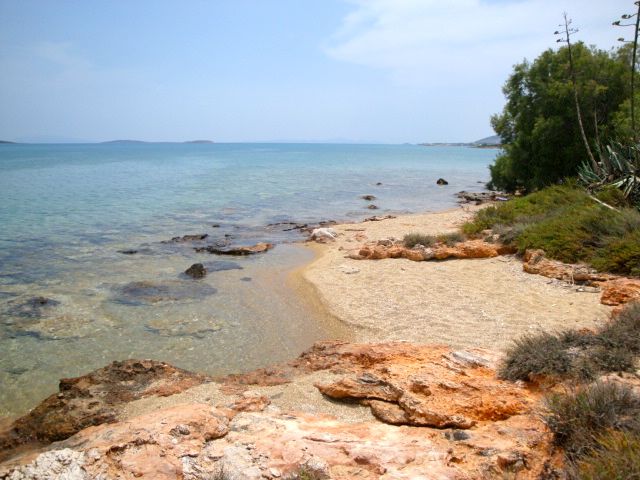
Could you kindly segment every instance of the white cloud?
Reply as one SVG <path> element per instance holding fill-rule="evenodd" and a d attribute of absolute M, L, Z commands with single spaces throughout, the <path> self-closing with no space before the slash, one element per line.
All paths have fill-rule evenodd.
<path fill-rule="evenodd" d="M 556 45 L 553 32 L 561 21 L 563 11 L 567 11 L 580 31 L 574 38 L 609 49 L 623 32 L 611 26 L 611 21 L 633 8 L 632 2 L 625 0 L 592 1 L 578 0 L 523 0 L 519 1 L 441 0 L 351 0 L 354 10 L 344 18 L 341 26 L 325 50 L 334 59 L 389 71 L 398 83 L 412 85 L 454 84 L 463 85 L 499 74 L 504 78 L 514 64 L 526 57 L 532 59 L 545 49 Z"/>

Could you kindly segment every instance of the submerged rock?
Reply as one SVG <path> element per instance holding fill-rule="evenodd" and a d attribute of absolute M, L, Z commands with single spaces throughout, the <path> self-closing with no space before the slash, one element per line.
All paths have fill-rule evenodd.
<path fill-rule="evenodd" d="M 377 199 L 377 197 L 373 195 L 368 194 L 366 195 L 362 195 L 360 198 L 367 201 L 372 201 Z"/>
<path fill-rule="evenodd" d="M 439 178 L 436 183 L 438 185 L 448 185 L 449 183 L 449 182 L 442 178 Z"/>
<path fill-rule="evenodd" d="M 207 262 L 203 263 L 203 264 L 208 271 L 214 272 L 232 270 L 242 270 L 243 268 L 242 266 L 234 262 L 228 261 L 215 261 L 211 262 Z"/>
<path fill-rule="evenodd" d="M 56 300 L 42 296 L 35 296 L 22 301 L 18 300 L 8 302 L 8 307 L 6 311 L 7 315 L 26 318 L 36 318 L 40 317 L 52 307 L 58 306 L 60 302 Z"/>
<path fill-rule="evenodd" d="M 213 254 L 222 255 L 243 256 L 263 253 L 275 247 L 270 243 L 265 243 L 261 242 L 251 246 L 227 247 L 223 247 L 221 248 L 216 246 L 196 247 L 195 251 L 200 253 L 205 252 Z"/>
<path fill-rule="evenodd" d="M 113 300 L 120 303 L 134 305 L 146 305 L 164 302 L 192 300 L 215 294 L 218 290 L 205 283 L 200 283 L 181 281 L 139 281 L 129 283 L 116 289 Z"/>
<path fill-rule="evenodd" d="M 189 276 L 196 279 L 204 278 L 207 274 L 207 270 L 202 263 L 195 263 L 188 268 L 184 273 Z"/>
<path fill-rule="evenodd" d="M 164 319 L 154 319 L 145 324 L 146 329 L 150 332 L 165 337 L 191 337 L 201 339 L 213 333 L 218 332 L 222 328 L 220 324 L 208 319 L 203 319 L 189 320 L 181 323 L 177 323 L 172 320 L 168 321 Z"/>
<path fill-rule="evenodd" d="M 373 204 L 371 204 L 366 207 L 366 208 L 371 210 L 375 210 L 380 208 Z"/>
<path fill-rule="evenodd" d="M 165 241 L 160 242 L 162 243 L 184 243 L 189 242 L 200 241 L 205 239 L 210 235 L 206 234 L 199 234 L 185 235 L 181 237 L 173 237 L 172 239 Z"/>

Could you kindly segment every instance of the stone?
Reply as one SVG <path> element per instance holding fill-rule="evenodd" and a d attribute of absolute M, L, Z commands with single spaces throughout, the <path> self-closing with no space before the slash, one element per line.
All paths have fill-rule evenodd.
<path fill-rule="evenodd" d="M 379 208 L 379 207 L 373 204 L 369 204 L 366 208 L 371 210 L 375 210 Z"/>
<path fill-rule="evenodd" d="M 204 283 L 197 283 L 176 280 L 174 281 L 141 281 L 131 282 L 123 286 L 114 289 L 113 301 L 124 304 L 131 305 L 150 305 L 165 302 L 186 301 L 198 299 L 214 294 L 218 291 L 213 287 Z"/>
<path fill-rule="evenodd" d="M 211 245 L 206 247 L 196 247 L 194 251 L 201 253 L 205 252 L 213 254 L 222 255 L 243 256 L 263 253 L 274 248 L 274 244 L 261 242 L 251 246 L 225 247 L 220 247 Z"/>
<path fill-rule="evenodd" d="M 376 200 L 377 196 L 376 198 L 374 195 L 367 194 L 369 195 L 362 195 L 360 198 L 367 201 L 371 201 Z"/>
<path fill-rule="evenodd" d="M 562 262 L 546 258 L 544 251 L 539 249 L 528 249 L 523 256 L 523 270 L 528 273 L 541 275 L 547 277 L 569 282 L 583 282 L 588 283 L 606 281 L 614 277 L 612 275 L 602 274 L 584 264 L 566 264 Z"/>
<path fill-rule="evenodd" d="M 206 234 L 185 235 L 181 237 L 174 237 L 167 241 L 163 241 L 160 243 L 182 243 L 200 241 L 206 239 L 210 235 Z"/>
<path fill-rule="evenodd" d="M 337 238 L 338 234 L 333 228 L 323 227 L 325 228 L 317 228 L 312 231 L 310 236 L 310 240 L 322 243 L 329 241 L 333 241 Z"/>
<path fill-rule="evenodd" d="M 618 278 L 601 284 L 602 290 L 601 303 L 605 305 L 614 306 L 622 305 L 634 301 L 640 301 L 640 280 L 636 279 L 622 278 Z"/>
<path fill-rule="evenodd" d="M 441 178 L 439 178 L 436 183 L 438 185 L 447 185 L 449 184 L 445 179 Z"/>
<path fill-rule="evenodd" d="M 196 279 L 204 278 L 207 274 L 207 270 L 202 263 L 195 263 L 188 268 L 184 273 L 189 276 Z"/>
<path fill-rule="evenodd" d="M 338 269 L 343 273 L 350 275 L 359 273 L 360 271 L 359 269 L 353 266 L 347 265 L 341 265 Z"/>

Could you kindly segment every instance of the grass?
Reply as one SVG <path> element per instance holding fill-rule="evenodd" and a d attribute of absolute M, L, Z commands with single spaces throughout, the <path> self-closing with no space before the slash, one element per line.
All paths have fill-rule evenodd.
<path fill-rule="evenodd" d="M 541 376 L 562 379 L 571 378 L 585 380 L 594 378 L 600 373 L 626 371 L 634 371 L 636 358 L 640 355 L 640 303 L 632 303 L 595 333 L 588 333 L 572 330 L 554 334 L 544 332 L 536 335 L 527 335 L 516 340 L 507 351 L 498 371 L 498 377 L 512 381 L 521 380 L 528 381 Z"/>
<path fill-rule="evenodd" d="M 403 242 L 404 246 L 408 248 L 412 248 L 417 245 L 422 245 L 426 247 L 433 246 L 436 242 L 436 237 L 432 235 L 428 235 L 417 233 L 409 233 L 403 237 Z"/>
<path fill-rule="evenodd" d="M 548 413 L 545 419 L 548 426 L 554 435 L 554 443 L 564 449 L 566 457 L 574 462 L 599 450 L 599 438 L 603 435 L 612 430 L 623 432 L 634 435 L 640 434 L 640 397 L 633 392 L 629 387 L 608 382 L 606 383 L 596 383 L 572 392 L 551 395 L 547 397 L 546 402 Z"/>
<path fill-rule="evenodd" d="M 590 454 L 576 463 L 573 469 L 572 477 L 583 480 L 619 480 L 640 479 L 640 434 L 616 431 L 610 431 L 598 437 L 597 446 Z"/>
<path fill-rule="evenodd" d="M 569 263 L 584 261 L 599 270 L 628 275 L 640 276 L 640 212 L 626 207 L 618 212 L 610 210 L 594 201 L 585 191 L 572 185 L 550 187 L 532 194 L 480 210 L 472 221 L 462 226 L 463 233 L 470 236 L 480 236 L 486 229 L 497 233 L 503 243 L 516 247 L 520 253 L 532 248 L 542 248 L 549 257 Z M 613 203 L 614 197 L 602 195 Z"/>
<path fill-rule="evenodd" d="M 452 246 L 460 242 L 464 241 L 465 238 L 463 234 L 459 232 L 455 232 L 444 234 L 440 234 L 436 236 L 423 234 L 413 232 L 415 233 L 410 233 L 404 236 L 403 241 L 404 246 L 408 248 L 412 248 L 417 245 L 422 245 L 429 248 L 437 243 L 445 244 L 448 246 Z"/>

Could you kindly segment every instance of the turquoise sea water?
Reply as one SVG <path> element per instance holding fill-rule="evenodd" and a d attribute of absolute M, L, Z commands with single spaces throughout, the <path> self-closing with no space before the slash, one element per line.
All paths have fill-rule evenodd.
<path fill-rule="evenodd" d="M 291 292 L 285 273 L 311 258 L 311 252 L 288 242 L 301 238 L 298 234 L 270 224 L 289 221 L 306 223 L 329 219 L 358 221 L 367 216 L 448 208 L 455 205 L 455 191 L 481 189 L 496 151 L 470 148 L 372 145 L 252 144 L 100 144 L 96 145 L 0 145 L 0 416 L 19 414 L 56 389 L 58 378 L 77 375 L 117 359 L 136 357 L 163 359 L 182 367 L 217 374 L 250 369 L 290 358 L 320 339 L 340 335 L 340 328 L 314 316 Z M 194 252 L 193 246 L 210 243 L 248 244 L 265 240 L 279 244 L 269 254 L 237 259 Z M 180 274 L 194 262 L 208 263 L 210 275 L 196 282 Z M 210 236 L 201 243 L 161 243 L 177 236 L 206 233 Z M 366 202 L 359 197 L 367 193 L 378 197 L 374 202 Z M 435 186 L 439 176 L 449 180 L 448 187 Z M 128 256 L 119 251 L 134 249 L 139 253 Z M 379 210 L 365 208 L 375 202 Z"/>

